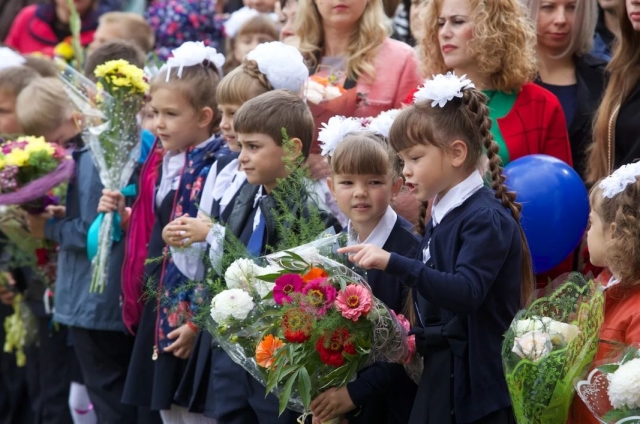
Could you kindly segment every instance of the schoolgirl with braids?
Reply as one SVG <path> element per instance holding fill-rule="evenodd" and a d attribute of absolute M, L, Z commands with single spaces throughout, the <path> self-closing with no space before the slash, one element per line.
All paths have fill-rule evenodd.
<path fill-rule="evenodd" d="M 623 347 L 640 343 L 640 163 L 637 162 L 619 167 L 613 174 L 597 182 L 590 191 L 590 226 L 587 236 L 587 240 L 591 262 L 596 266 L 606 268 L 597 278 L 605 287 L 605 306 L 604 321 L 600 331 L 599 343 L 593 366 L 616 359 Z M 569 424 L 596 424 L 600 422 L 589 410 L 579 396 L 574 396 Z"/>
<path fill-rule="evenodd" d="M 418 351 L 424 356 L 424 369 L 409 423 L 414 424 L 515 423 L 502 366 L 501 353 L 502 337 L 521 305 L 531 292 L 534 284 L 529 249 L 519 221 L 521 206 L 515 202 L 515 195 L 506 189 L 495 142 L 490 131 L 491 122 L 485 96 L 467 79 L 448 74 L 426 81 L 415 95 L 415 104 L 402 111 L 394 121 L 389 134 L 390 144 L 404 162 L 405 184 L 420 202 L 434 197 L 432 213 L 416 258 L 412 259 L 366 244 L 348 247 L 338 251 L 351 254 L 351 260 L 365 269 L 379 269 L 398 277 L 413 290 L 418 327 L 414 329 Z M 485 187 L 482 175 L 484 150 L 488 159 L 492 188 Z"/>

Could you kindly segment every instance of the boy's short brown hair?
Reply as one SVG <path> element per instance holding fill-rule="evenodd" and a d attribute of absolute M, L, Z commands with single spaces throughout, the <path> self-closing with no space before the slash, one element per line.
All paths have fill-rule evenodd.
<path fill-rule="evenodd" d="M 274 90 L 258 96 L 244 103 L 237 111 L 234 116 L 233 125 L 235 133 L 256 133 L 265 134 L 271 137 L 278 145 L 282 145 L 283 138 L 281 130 L 285 129 L 289 138 L 299 138 L 302 143 L 302 153 L 305 158 L 308 156 L 313 138 L 315 127 L 312 115 L 306 103 L 299 97 L 291 92 L 284 90 Z"/>
<path fill-rule="evenodd" d="M 95 49 L 87 58 L 84 71 L 85 75 L 90 79 L 95 81 L 94 72 L 97 66 L 101 65 L 109 61 L 122 59 L 139 68 L 143 68 L 145 63 L 145 56 L 143 51 L 135 44 L 124 40 L 113 40 L 103 44 Z"/>
<path fill-rule="evenodd" d="M 142 50 L 144 55 L 154 49 L 155 40 L 155 36 L 152 29 L 142 16 L 135 13 L 115 11 L 103 14 L 99 19 L 99 25 L 117 25 L 122 33 L 122 39 L 132 42 Z"/>
<path fill-rule="evenodd" d="M 43 77 L 57 77 L 59 73 L 58 67 L 54 64 L 53 60 L 47 57 L 42 56 L 28 55 L 24 55 L 25 61 L 24 66 L 25 66 L 35 70 L 37 72 Z"/>
<path fill-rule="evenodd" d="M 25 65 L 21 66 L 11 67 L 0 70 L 0 91 L 12 94 L 16 96 L 34 80 L 40 78 L 40 74 L 34 69 Z"/>
<path fill-rule="evenodd" d="M 38 78 L 34 80 L 21 91 L 17 98 L 16 105 L 16 115 L 19 123 L 23 130 L 23 133 L 36 136 L 41 136 L 60 127 L 65 121 L 71 117 L 73 110 L 68 96 L 61 81 L 56 78 L 46 77 L 48 78 Z"/>

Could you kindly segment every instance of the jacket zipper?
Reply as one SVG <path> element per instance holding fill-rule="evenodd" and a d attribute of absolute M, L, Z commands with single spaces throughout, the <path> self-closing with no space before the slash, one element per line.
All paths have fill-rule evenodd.
<path fill-rule="evenodd" d="M 169 247 L 165 245 L 163 252 L 164 256 L 162 264 L 162 269 L 158 288 L 156 321 L 154 329 L 155 331 L 154 337 L 155 341 L 153 348 L 152 360 L 155 361 L 158 359 L 159 351 L 159 339 L 158 335 L 159 329 L 159 323 L 162 291 L 164 274 L 166 269 L 166 254 Z M 185 162 L 180 173 L 180 182 L 174 196 L 171 215 L 172 220 L 174 217 L 175 209 L 184 170 L 187 166 L 188 162 L 188 152 L 185 152 Z"/>

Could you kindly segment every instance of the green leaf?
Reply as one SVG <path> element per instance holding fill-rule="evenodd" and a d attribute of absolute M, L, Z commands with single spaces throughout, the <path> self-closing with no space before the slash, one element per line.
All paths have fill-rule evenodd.
<path fill-rule="evenodd" d="M 311 380 L 307 370 L 304 366 L 299 370 L 298 389 L 299 393 L 303 404 L 306 410 L 308 409 L 311 401 Z"/>
<path fill-rule="evenodd" d="M 601 372 L 609 374 L 614 372 L 618 369 L 620 365 L 618 364 L 607 364 L 599 367 L 597 367 Z"/>
<path fill-rule="evenodd" d="M 302 257 L 295 253 L 291 251 L 286 251 L 286 252 L 290 257 L 303 263 L 307 265 L 307 266 L 309 265 Z"/>
<path fill-rule="evenodd" d="M 300 373 L 296 372 L 289 377 L 284 386 L 282 391 L 280 392 L 279 399 L 279 417 L 283 413 L 286 408 L 291 395 L 292 388 L 299 374 Z"/>
<path fill-rule="evenodd" d="M 629 349 L 624 355 L 621 361 L 622 365 L 629 361 L 636 358 L 638 355 L 638 348 L 634 347 L 630 347 Z"/>
<path fill-rule="evenodd" d="M 624 408 L 625 409 L 615 409 L 610 411 L 602 417 L 604 422 L 616 422 L 628 417 L 636 416 L 640 416 L 640 409 L 632 409 L 632 410 Z M 624 422 L 626 424 L 640 424 L 640 419 L 637 420 Z"/>
<path fill-rule="evenodd" d="M 260 276 L 257 276 L 256 278 L 262 281 L 269 282 L 276 282 L 274 281 L 282 275 L 283 274 L 277 273 L 273 273 L 275 274 L 268 274 Z"/>

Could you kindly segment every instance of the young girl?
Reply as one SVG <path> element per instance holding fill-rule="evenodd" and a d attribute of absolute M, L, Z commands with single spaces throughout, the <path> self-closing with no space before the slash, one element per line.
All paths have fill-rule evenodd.
<path fill-rule="evenodd" d="M 145 277 L 157 285 L 158 295 L 155 301 L 148 302 L 142 316 L 129 370 L 123 402 L 148 406 L 153 410 L 159 410 L 164 423 L 189 423 L 212 422 L 201 415 L 191 413 L 173 403 L 174 395 L 192 349 L 198 329 L 189 319 L 203 300 L 200 288 L 186 290 L 187 277 L 181 274 L 171 258 L 165 255 L 165 244 L 162 240 L 162 229 L 171 220 L 186 213 L 195 214 L 206 175 L 218 155 L 225 151 L 222 140 L 214 135 L 219 123 L 215 93 L 219 80 L 219 70 L 223 63 L 223 56 L 202 43 L 188 42 L 173 51 L 173 56 L 151 83 L 150 92 L 156 130 L 165 154 L 162 160 L 159 182 L 153 201 L 156 219 L 149 243 L 147 258 L 151 260 L 145 271 Z M 120 210 L 123 202 L 116 202 Z"/>
<path fill-rule="evenodd" d="M 599 344 L 594 363 L 615 358 L 620 353 L 620 347 L 640 343 L 640 259 L 638 255 L 640 251 L 640 173 L 640 163 L 636 162 L 621 167 L 612 174 L 596 183 L 590 193 L 590 226 L 587 236 L 587 240 L 591 261 L 595 266 L 608 267 L 598 277 L 605 287 L 605 312 Z M 569 422 L 577 424 L 596 424 L 600 422 L 593 416 L 579 397 L 575 395 Z"/>
<path fill-rule="evenodd" d="M 285 89 L 301 93 L 304 84 L 308 77 L 308 70 L 299 52 L 294 48 L 279 42 L 263 43 L 252 51 L 240 66 L 223 78 L 217 89 L 216 95 L 222 118 L 220 126 L 223 137 L 230 148 L 235 152 L 223 158 L 213 166 L 204 185 L 202 197 L 199 204 L 201 216 L 209 217 L 219 223 L 226 223 L 237 195 L 246 182 L 246 176 L 240 166 L 238 159 L 239 147 L 233 127 L 233 116 L 243 103 L 259 95 L 275 89 Z M 212 336 L 207 332 L 201 332 L 198 336 L 194 350 L 176 396 L 176 401 L 189 406 L 190 410 L 202 411 L 205 416 L 217 418 L 220 424 L 229 422 L 223 411 L 215 410 L 214 389 L 211 384 L 209 370 L 211 369 L 212 355 L 227 355 L 223 353 L 211 350 Z M 210 224 L 193 213 L 188 216 L 177 218 L 164 229 L 165 240 L 170 246 L 176 264 L 191 280 L 200 281 L 204 276 L 204 267 L 202 257 L 207 250 L 207 237 L 211 229 Z M 192 246 L 187 252 L 174 248 L 185 245 Z"/>
<path fill-rule="evenodd" d="M 402 187 L 401 168 L 396 155 L 388 146 L 384 138 L 371 132 L 350 133 L 340 141 L 329 159 L 332 175 L 327 181 L 331 191 L 340 209 L 349 219 L 347 229 L 350 245 L 369 243 L 386 250 L 410 257 L 415 256 L 420 242 L 412 231 L 412 225 L 395 213 L 390 204 Z M 360 373 L 356 380 L 339 389 L 329 389 L 311 402 L 311 409 L 317 421 L 322 422 L 353 411 L 348 418 L 350 423 L 375 424 L 407 424 L 417 387 L 406 374 L 401 364 L 376 363 Z M 411 296 L 399 280 L 378 270 L 370 270 L 366 276 L 374 295 L 397 313 L 403 313 L 404 309 L 412 310 Z"/>
<path fill-rule="evenodd" d="M 416 95 L 416 103 L 399 114 L 390 129 L 390 143 L 405 163 L 403 172 L 407 186 L 420 202 L 435 197 L 432 216 L 415 260 L 388 252 L 372 244 L 364 244 L 343 248 L 340 252 L 353 254 L 352 261 L 366 269 L 378 269 L 399 277 L 414 290 L 417 316 L 421 328 L 416 335 L 418 350 L 424 357 L 424 370 L 409 423 L 515 423 L 502 367 L 501 354 L 502 336 L 509 326 L 521 303 L 533 288 L 531 261 L 525 237 L 519 224 L 520 208 L 503 184 L 497 145 L 492 138 L 485 96 L 467 80 L 452 75 L 440 76 L 426 82 Z M 484 148 L 489 160 L 493 190 L 484 186 L 480 167 Z"/>
<path fill-rule="evenodd" d="M 224 25 L 226 40 L 225 50 L 226 56 L 226 60 L 224 68 L 224 74 L 227 75 L 242 63 L 246 55 L 258 45 L 262 43 L 273 42 L 279 40 L 279 34 L 274 17 L 270 14 L 262 14 L 255 10 L 244 7 L 231 15 Z"/>

